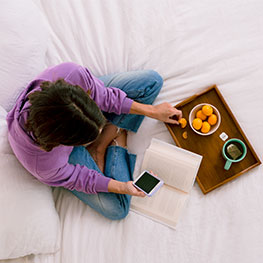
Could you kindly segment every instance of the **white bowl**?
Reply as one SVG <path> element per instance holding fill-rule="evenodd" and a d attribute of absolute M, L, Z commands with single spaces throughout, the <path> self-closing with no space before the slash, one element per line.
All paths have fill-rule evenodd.
<path fill-rule="evenodd" d="M 205 136 L 213 134 L 216 131 L 220 125 L 221 121 L 221 116 L 217 108 L 214 106 L 210 104 L 206 103 L 203 103 L 196 105 L 191 111 L 189 115 L 189 122 L 190 126 L 194 132 L 200 135 Z M 217 123 L 215 125 L 211 125 L 211 128 L 209 132 L 207 133 L 202 133 L 202 132 L 195 129 L 192 125 L 193 120 L 197 117 L 196 116 L 197 111 L 201 110 L 204 105 L 208 105 L 212 107 L 213 108 L 213 112 L 217 117 Z"/>

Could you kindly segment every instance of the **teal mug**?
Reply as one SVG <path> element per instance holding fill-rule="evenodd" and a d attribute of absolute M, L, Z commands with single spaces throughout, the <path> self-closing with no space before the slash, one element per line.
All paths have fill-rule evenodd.
<path fill-rule="evenodd" d="M 246 145 L 245 145 L 243 141 L 239 140 L 240 139 L 232 138 L 234 139 L 230 139 L 226 142 L 225 143 L 222 149 L 222 153 L 224 158 L 226 161 L 224 168 L 225 170 L 229 170 L 232 164 L 232 163 L 236 163 L 239 162 L 245 158 L 247 151 Z M 238 155 L 236 159 L 232 157 L 234 154 Z M 231 155 L 231 148 L 233 149 L 232 154 L 232 156 Z"/>

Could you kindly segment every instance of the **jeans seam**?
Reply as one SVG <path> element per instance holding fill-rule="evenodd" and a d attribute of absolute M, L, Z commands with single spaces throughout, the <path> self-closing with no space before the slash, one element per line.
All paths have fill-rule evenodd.
<path fill-rule="evenodd" d="M 102 200 L 101 202 L 100 194 L 98 194 L 98 198 L 102 209 L 104 214 L 108 213 L 107 212 L 107 210 L 104 206 Z M 116 151 L 114 150 L 113 154 L 114 152 L 114 162 L 112 166 L 110 171 L 112 175 L 115 168 L 115 163 L 116 155 Z M 115 180 L 114 177 L 113 179 Z"/>
<path fill-rule="evenodd" d="M 113 154 L 114 154 L 113 157 L 114 162 L 113 163 L 110 171 L 111 173 L 111 175 L 115 173 L 112 172 L 114 172 L 116 163 L 116 151 L 115 147 L 112 148 L 114 149 Z"/>
<path fill-rule="evenodd" d="M 117 154 L 118 148 L 121 148 L 126 149 L 120 146 L 112 146 L 114 155 L 114 162 L 111 169 L 111 173 L 113 174 L 115 173 L 113 173 L 116 168 L 117 160 Z M 116 194 L 116 196 L 119 202 L 119 205 L 121 205 L 122 199 L 121 201 L 120 195 L 122 194 Z M 114 180 L 116 180 L 115 177 Z"/>

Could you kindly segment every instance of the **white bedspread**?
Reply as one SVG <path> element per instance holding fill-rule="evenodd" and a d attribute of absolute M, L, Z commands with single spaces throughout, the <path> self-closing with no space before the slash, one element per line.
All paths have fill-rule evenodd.
<path fill-rule="evenodd" d="M 88 67 L 96 75 L 100 75 L 122 71 L 142 69 L 154 69 L 164 77 L 164 86 L 155 104 L 166 101 L 175 104 L 208 86 L 216 83 L 261 160 L 263 155 L 263 91 L 262 87 L 263 65 L 263 0 L 238 1 L 234 0 L 177 0 L 173 1 L 163 0 L 125 0 L 121 1 L 75 0 L 40 0 L 36 2 L 46 18 L 50 33 L 46 62 L 47 66 L 65 61 L 73 61 Z M 62 237 L 61 250 L 57 254 L 32 256 L 6 262 L 71 263 L 93 262 L 126 263 L 142 262 L 191 263 L 258 263 L 263 261 L 263 170 L 262 165 L 206 195 L 202 194 L 199 186 L 195 184 L 188 204 L 175 231 L 132 212 L 123 221 L 113 222 L 105 219 L 86 206 L 65 190 L 55 190 L 56 207 L 59 213 L 62 226 Z M 129 134 L 128 143 L 130 151 L 137 154 L 136 173 L 138 172 L 144 152 L 153 136 L 168 142 L 173 142 L 165 126 L 160 122 L 146 118 L 137 134 Z"/>

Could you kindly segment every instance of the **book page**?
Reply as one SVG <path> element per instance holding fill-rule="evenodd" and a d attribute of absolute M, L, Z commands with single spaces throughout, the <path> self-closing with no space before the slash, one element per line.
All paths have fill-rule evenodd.
<path fill-rule="evenodd" d="M 173 144 L 172 144 L 153 138 L 151 141 L 150 147 L 148 149 L 162 153 L 164 153 L 168 156 L 172 156 L 172 157 L 176 156 L 178 158 L 176 159 L 185 160 L 183 161 L 187 160 L 189 163 L 194 162 L 198 159 L 202 158 L 202 156 L 198 154 L 192 152 L 179 147 Z"/>
<path fill-rule="evenodd" d="M 194 180 L 195 176 L 193 172 L 193 167 L 188 165 L 187 163 L 184 163 L 175 159 L 174 160 L 166 158 L 158 153 L 153 152 L 149 150 L 147 150 L 142 166 L 142 170 L 148 170 L 152 171 L 164 181 L 164 183 L 185 192 L 189 192 Z"/>
<path fill-rule="evenodd" d="M 132 197 L 131 206 L 131 210 L 137 212 L 169 226 L 175 228 L 182 210 L 189 195 L 185 193 L 176 190 L 168 186 L 164 185 L 156 194 L 151 197 L 147 197 L 143 198 L 139 197 Z"/>
<path fill-rule="evenodd" d="M 158 140 L 153 139 L 150 147 L 146 150 L 143 161 L 142 165 L 141 170 L 150 170 L 154 173 L 158 175 L 164 182 L 166 184 L 185 192 L 189 192 L 193 184 L 201 162 L 202 156 L 195 154 L 172 145 L 172 147 L 168 144 Z"/>

